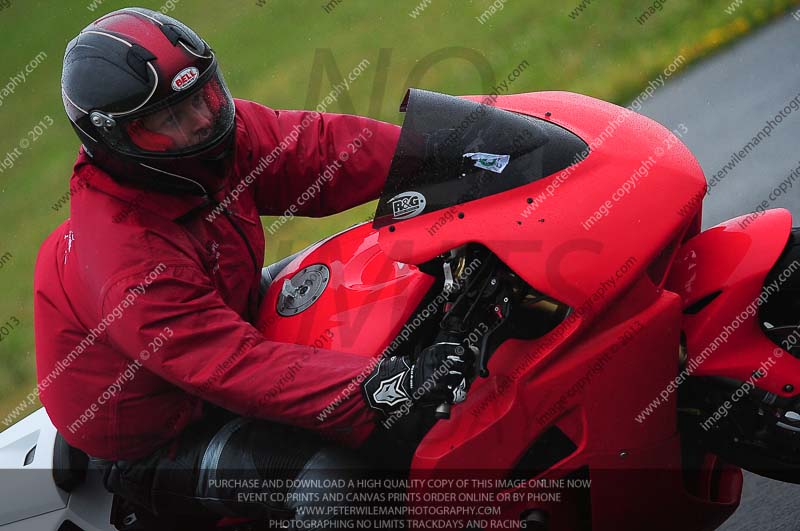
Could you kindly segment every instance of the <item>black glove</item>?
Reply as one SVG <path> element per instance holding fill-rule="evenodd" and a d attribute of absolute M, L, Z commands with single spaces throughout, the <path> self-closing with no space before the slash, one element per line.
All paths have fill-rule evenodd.
<path fill-rule="evenodd" d="M 467 380 L 473 365 L 475 353 L 470 349 L 466 349 L 458 343 L 441 342 L 424 349 L 417 357 L 416 362 L 412 364 L 408 356 L 383 358 L 362 385 L 362 391 L 369 406 L 387 415 L 407 403 L 425 406 L 437 406 L 443 402 L 458 403 L 465 399 L 468 385 Z"/>

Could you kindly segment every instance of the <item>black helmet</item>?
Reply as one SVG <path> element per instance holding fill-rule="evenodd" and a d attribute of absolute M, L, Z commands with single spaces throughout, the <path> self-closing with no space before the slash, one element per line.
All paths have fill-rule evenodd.
<path fill-rule="evenodd" d="M 115 179 L 133 185 L 172 193 L 211 194 L 221 187 L 233 147 L 235 107 L 211 48 L 192 30 L 180 22 L 161 13 L 142 8 L 126 8 L 108 14 L 89 25 L 67 45 L 62 76 L 62 95 L 66 111 L 76 132 L 94 161 Z"/>

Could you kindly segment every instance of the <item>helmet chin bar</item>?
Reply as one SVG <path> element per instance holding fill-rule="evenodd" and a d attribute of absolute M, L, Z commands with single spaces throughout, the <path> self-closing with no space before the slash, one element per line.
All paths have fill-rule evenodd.
<path fill-rule="evenodd" d="M 199 187 L 202 192 L 202 196 L 209 196 L 208 192 L 204 186 L 200 183 L 189 178 L 173 173 L 169 172 L 147 165 L 141 162 L 140 165 L 150 170 L 160 172 L 175 178 L 182 179 L 191 183 Z"/>
<path fill-rule="evenodd" d="M 193 156 L 180 161 L 172 160 L 165 165 L 166 160 L 122 157 L 106 149 L 102 145 L 89 149 L 84 143 L 84 149 L 94 162 L 114 180 L 126 186 L 179 196 L 184 195 L 211 197 L 224 186 L 225 179 L 231 167 L 231 159 L 234 136 L 232 130 L 230 135 L 221 145 L 214 148 L 209 152 Z"/>

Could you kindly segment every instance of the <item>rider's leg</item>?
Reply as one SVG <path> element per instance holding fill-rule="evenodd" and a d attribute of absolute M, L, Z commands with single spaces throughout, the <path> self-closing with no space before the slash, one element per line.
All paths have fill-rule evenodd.
<path fill-rule="evenodd" d="M 323 495 L 343 492 L 341 485 L 348 485 L 348 480 L 366 477 L 368 472 L 354 453 L 326 443 L 310 432 L 265 421 L 235 417 L 231 419 L 201 422 L 187 429 L 170 449 L 163 449 L 150 457 L 133 463 L 118 463 L 110 477 L 108 488 L 122 496 L 139 496 L 141 504 L 157 515 L 172 515 L 247 516 L 259 519 L 333 520 L 335 516 L 345 512 L 336 508 L 348 505 L 339 495 L 329 497 L 343 501 L 322 501 Z M 287 488 L 286 480 L 302 480 Z"/>

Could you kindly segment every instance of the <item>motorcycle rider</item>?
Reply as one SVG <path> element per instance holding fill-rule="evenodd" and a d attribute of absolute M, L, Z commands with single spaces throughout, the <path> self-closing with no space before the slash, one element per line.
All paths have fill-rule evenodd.
<path fill-rule="evenodd" d="M 70 217 L 43 242 L 35 267 L 35 333 L 40 399 L 53 423 L 69 444 L 106 463 L 106 486 L 149 514 L 271 515 L 275 510 L 303 518 L 302 503 L 242 502 L 233 479 L 344 477 L 359 473 L 359 460 L 341 446 L 358 447 L 371 435 L 379 418 L 409 402 L 424 405 L 462 400 L 467 363 L 454 343 L 439 343 L 422 351 L 414 360 L 398 356 L 375 363 L 347 353 L 266 340 L 253 326 L 260 300 L 259 289 L 277 270 L 262 273 L 265 239 L 259 215 L 327 216 L 378 197 L 400 132 L 396 126 L 361 117 L 301 111 L 276 111 L 256 103 L 230 97 L 213 50 L 193 30 L 167 15 L 141 8 L 126 8 L 103 16 L 85 28 L 67 45 L 62 73 L 62 94 L 66 112 L 82 144 L 71 179 Z M 349 383 L 363 380 L 363 393 L 340 399 Z M 274 386 L 290 367 L 297 367 L 279 393 Z M 347 145 L 360 134 L 369 139 L 360 150 Z M 430 378 L 445 363 L 451 368 L 445 379 Z M 326 417 L 319 414 L 333 402 L 337 404 Z"/>

